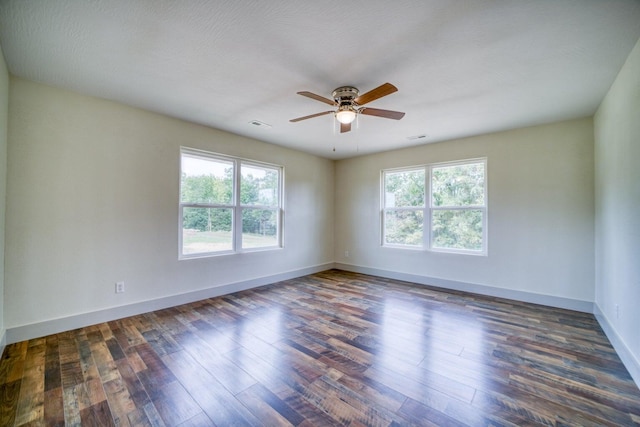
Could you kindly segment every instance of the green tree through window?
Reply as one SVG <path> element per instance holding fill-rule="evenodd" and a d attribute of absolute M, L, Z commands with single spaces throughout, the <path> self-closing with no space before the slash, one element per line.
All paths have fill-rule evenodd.
<path fill-rule="evenodd" d="M 485 162 L 470 163 L 431 167 L 431 228 L 432 234 L 431 244 L 432 248 L 474 251 L 483 251 L 484 223 L 486 209 L 485 204 Z"/>
<path fill-rule="evenodd" d="M 272 246 L 277 244 L 278 221 L 277 210 L 279 199 L 279 170 L 252 165 L 242 164 L 241 169 L 241 188 L 240 192 L 242 209 L 242 237 L 243 247 L 253 247 Z"/>
<path fill-rule="evenodd" d="M 425 200 L 425 169 L 421 169 L 384 172 L 384 198 L 385 202 L 384 219 L 384 240 L 386 244 L 411 246 L 421 246 L 423 242 L 423 227 Z"/>

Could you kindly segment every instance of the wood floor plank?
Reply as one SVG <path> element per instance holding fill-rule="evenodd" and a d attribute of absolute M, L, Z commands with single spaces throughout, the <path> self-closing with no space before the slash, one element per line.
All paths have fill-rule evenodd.
<path fill-rule="evenodd" d="M 15 424 L 20 425 L 32 422 L 41 422 L 44 417 L 44 380 L 46 341 L 43 337 L 38 339 L 30 340 L 25 358 L 25 363 L 16 412 Z"/>
<path fill-rule="evenodd" d="M 45 364 L 45 392 L 50 390 L 60 388 L 62 385 L 61 370 L 59 359 L 58 338 L 55 334 L 50 336 L 46 337 Z"/>
<path fill-rule="evenodd" d="M 92 404 L 87 395 L 84 383 L 63 389 L 63 406 L 65 422 L 70 425 L 79 425 L 82 423 L 81 416 L 81 411 L 92 406 Z"/>
<path fill-rule="evenodd" d="M 270 390 L 290 407 L 301 415 L 313 425 L 331 425 L 336 422 L 330 417 L 320 408 L 314 406 L 303 397 L 302 392 L 306 386 L 292 377 L 285 377 L 280 371 L 252 352 L 242 348 L 224 355 L 238 367 L 249 374 L 265 387 Z"/>
<path fill-rule="evenodd" d="M 136 407 L 135 410 L 127 414 L 127 421 L 130 426 L 143 427 L 152 427 L 153 425 L 147 416 L 147 415 L 142 407 Z"/>
<path fill-rule="evenodd" d="M 160 330 L 156 329 L 152 329 L 147 331 L 142 334 L 148 344 L 152 347 L 155 352 L 160 356 L 181 350 L 181 346 L 177 343 L 175 341 L 168 333 L 164 333 Z"/>
<path fill-rule="evenodd" d="M 145 415 L 150 424 L 155 427 L 162 427 L 166 426 L 153 402 L 148 402 L 142 409 Z"/>
<path fill-rule="evenodd" d="M 291 408 L 259 384 L 257 384 L 239 393 L 237 397 L 253 414 L 259 420 L 266 425 L 273 426 L 296 426 L 305 419 Z"/>
<path fill-rule="evenodd" d="M 87 426 L 105 427 L 116 426 L 108 405 L 106 401 L 104 401 L 84 409 L 80 413 L 81 423 L 82 427 Z"/>
<path fill-rule="evenodd" d="M 113 358 L 106 342 L 100 338 L 101 334 L 99 332 L 95 333 L 87 334 L 90 342 L 90 349 L 94 360 L 98 369 L 99 375 L 103 383 L 113 380 L 117 380 L 119 377 L 117 366 Z"/>
<path fill-rule="evenodd" d="M 415 424 L 421 426 L 451 426 L 453 427 L 466 425 L 429 406 L 424 405 L 419 402 L 409 398 L 400 409 L 399 413 Z"/>
<path fill-rule="evenodd" d="M 86 334 L 87 331 L 80 329 L 82 330 L 76 330 L 75 339 L 82 373 L 85 383 L 94 380 L 100 380 L 100 374 L 91 350 L 91 346 Z"/>
<path fill-rule="evenodd" d="M 5 426 L 13 426 L 15 420 L 21 385 L 21 380 L 17 380 L 10 382 L 6 382 L 0 386 L 0 425 Z"/>
<path fill-rule="evenodd" d="M 166 425 L 174 426 L 184 422 L 203 412 L 201 408 L 193 399 L 193 398 L 178 381 L 174 381 L 160 387 L 154 395 L 153 404 L 157 410 Z"/>
<path fill-rule="evenodd" d="M 575 396 L 570 393 L 562 394 L 557 392 L 557 388 L 553 386 L 549 386 L 540 381 L 538 377 L 525 373 L 519 375 L 515 374 L 510 376 L 511 383 L 520 390 L 524 390 L 538 397 L 550 399 L 554 399 L 554 402 L 563 406 L 573 409 L 578 412 L 588 413 L 593 421 L 603 423 L 607 421 L 613 422 L 619 425 L 631 424 L 631 419 L 630 414 L 620 411 L 614 406 L 605 405 L 593 400 L 588 401 Z"/>
<path fill-rule="evenodd" d="M 234 369 L 232 363 L 221 357 L 220 353 L 196 335 L 185 332 L 176 336 L 176 341 L 182 345 L 185 349 L 193 358 L 195 363 L 199 364 L 205 370 L 209 373 L 223 386 L 233 394 L 235 394 L 250 387 L 255 384 L 255 380 L 247 374 L 240 370 Z"/>
<path fill-rule="evenodd" d="M 136 405 L 130 395 L 124 382 L 120 378 L 105 382 L 104 387 L 110 409 L 115 423 L 120 426 L 129 426 L 128 415 L 136 410 Z"/>
<path fill-rule="evenodd" d="M 382 407 L 395 412 L 400 408 L 407 398 L 405 395 L 363 375 L 358 376 L 343 375 L 339 377 L 338 381 L 346 387 L 357 392 L 361 396 L 369 401 L 375 402 Z"/>
<path fill-rule="evenodd" d="M 407 421 L 396 411 L 390 410 L 377 401 L 373 401 L 358 391 L 348 387 L 337 378 L 333 378 L 330 373 L 313 382 L 312 387 L 317 387 L 323 394 L 335 396 L 356 410 L 358 417 L 351 423 L 359 423 L 365 425 L 388 425 L 394 423 L 404 423 Z M 340 378 L 345 377 L 342 374 Z"/>
<path fill-rule="evenodd" d="M 215 422 L 222 425 L 231 425 L 246 426 L 257 425 L 258 419 L 253 416 L 248 409 L 241 405 L 239 401 L 220 384 L 212 375 L 205 371 L 202 372 L 192 368 L 198 364 L 190 355 L 183 351 L 169 354 L 162 358 L 171 370 L 206 415 Z"/>
<path fill-rule="evenodd" d="M 6 346 L 0 362 L 0 426 L 64 425 L 69 426 L 256 426 L 260 425 L 289 426 L 501 426 L 556 425 L 561 426 L 640 425 L 640 392 L 593 315 L 335 270 L 331 270 L 245 291 L 95 325 Z"/>
<path fill-rule="evenodd" d="M 178 427 L 216 427 L 216 425 L 205 413 L 201 413 L 178 425 Z"/>
<path fill-rule="evenodd" d="M 171 372 L 164 364 L 157 353 L 154 352 L 152 348 L 148 343 L 143 343 L 135 347 L 136 352 L 143 362 L 146 367 L 144 370 L 137 372 L 138 376 L 150 397 L 152 397 L 161 386 L 177 380 Z"/>
<path fill-rule="evenodd" d="M 137 376 L 135 372 L 126 359 L 122 359 L 116 362 L 123 384 L 126 388 L 130 398 L 135 406 L 133 407 L 142 408 L 151 401 L 143 385 Z"/>
<path fill-rule="evenodd" d="M 56 388 L 45 391 L 44 400 L 44 423 L 48 426 L 65 426 L 65 421 L 63 399 L 63 391 L 61 387 Z"/>
<path fill-rule="evenodd" d="M 22 342 L 11 344 L 6 346 L 1 358 L 0 359 L 0 385 L 20 380 L 22 378 L 26 354 L 28 347 L 28 341 L 22 341 Z"/>

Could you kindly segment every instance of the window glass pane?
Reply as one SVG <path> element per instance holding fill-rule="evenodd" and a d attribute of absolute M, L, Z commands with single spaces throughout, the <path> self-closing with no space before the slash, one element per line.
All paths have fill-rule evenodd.
<path fill-rule="evenodd" d="M 432 168 L 432 206 L 467 206 L 471 205 L 480 206 L 484 205 L 484 163 L 474 163 L 471 164 L 437 167 Z"/>
<path fill-rule="evenodd" d="M 181 158 L 181 202 L 190 203 L 231 204 L 233 199 L 233 162 L 193 156 L 184 153 Z"/>
<path fill-rule="evenodd" d="M 278 245 L 278 220 L 277 211 L 271 210 L 244 208 L 242 211 L 242 247 L 246 248 L 269 247 Z"/>
<path fill-rule="evenodd" d="M 393 172 L 387 172 L 384 174 L 385 204 L 385 208 L 400 207 L 417 207 L 424 206 L 425 194 L 425 169 L 405 171 Z"/>
<path fill-rule="evenodd" d="M 193 254 L 210 252 L 231 250 L 233 249 L 232 238 L 232 209 L 228 208 L 201 208 L 183 207 L 183 243 L 182 254 Z"/>
<path fill-rule="evenodd" d="M 242 164 L 241 169 L 241 205 L 278 206 L 278 185 L 279 171 L 275 169 L 267 168 L 251 165 Z"/>
<path fill-rule="evenodd" d="M 460 249 L 476 251 L 482 251 L 483 221 L 483 211 L 479 209 L 465 209 L 461 210 L 432 210 L 432 225 L 433 241 L 432 246 L 436 248 L 449 249 Z"/>
<path fill-rule="evenodd" d="M 385 233 L 384 240 L 386 244 L 393 244 L 415 246 L 422 246 L 423 242 L 423 211 L 413 211 L 391 210 L 384 213 L 384 231 Z"/>

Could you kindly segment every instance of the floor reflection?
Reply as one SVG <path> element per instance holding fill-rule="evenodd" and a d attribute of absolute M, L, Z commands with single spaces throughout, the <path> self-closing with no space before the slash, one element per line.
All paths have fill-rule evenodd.
<path fill-rule="evenodd" d="M 422 359 L 423 348 L 425 339 L 423 326 L 424 310 L 420 305 L 401 299 L 389 298 L 385 300 L 381 316 L 380 330 L 378 334 L 380 341 L 380 347 L 375 361 L 383 368 L 392 368 L 396 365 L 398 358 L 417 365 Z"/>
<path fill-rule="evenodd" d="M 487 348 L 485 326 L 477 317 L 452 310 L 450 305 L 445 311 L 439 304 L 417 298 L 414 302 L 406 299 L 386 298 L 380 314 L 379 329 L 375 332 L 379 338 L 378 351 L 373 365 L 369 372 L 372 377 L 386 382 L 393 381 L 393 375 L 400 375 L 414 379 L 404 384 L 408 394 L 413 390 L 416 396 L 425 398 L 425 387 L 431 387 L 470 404 L 475 390 L 469 384 L 481 387 L 484 381 L 486 367 L 468 358 L 463 357 L 463 353 L 482 354 Z"/>

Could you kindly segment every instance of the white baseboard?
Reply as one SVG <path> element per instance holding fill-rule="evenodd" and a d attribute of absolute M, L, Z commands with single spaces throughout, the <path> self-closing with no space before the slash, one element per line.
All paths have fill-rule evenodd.
<path fill-rule="evenodd" d="M 632 377 L 637 386 L 640 388 L 640 362 L 634 355 L 625 343 L 623 339 L 619 336 L 615 329 L 601 310 L 597 303 L 594 303 L 594 309 L 593 313 L 615 350 Z"/>
<path fill-rule="evenodd" d="M 165 297 L 147 301 L 64 317 L 7 329 L 3 339 L 9 344 L 84 327 L 162 309 L 241 291 L 315 273 L 333 268 L 335 263 L 328 263 L 319 265 L 277 274 L 219 286 L 201 290 Z"/>
<path fill-rule="evenodd" d="M 437 287 L 447 289 L 503 298 L 554 307 L 589 313 L 593 313 L 593 302 L 533 293 L 464 282 L 385 270 L 348 264 L 336 263 L 335 268 L 353 272 L 366 274 L 393 279 Z"/>

